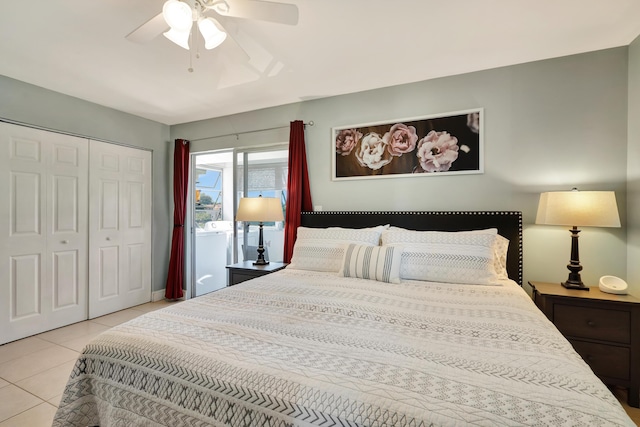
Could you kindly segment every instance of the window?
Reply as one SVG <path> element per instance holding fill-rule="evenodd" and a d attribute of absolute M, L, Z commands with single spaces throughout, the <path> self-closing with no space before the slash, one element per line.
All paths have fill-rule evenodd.
<path fill-rule="evenodd" d="M 194 220 L 196 228 L 204 229 L 207 222 L 212 221 L 218 221 L 222 220 L 223 205 L 222 201 L 223 179 L 223 174 L 221 169 L 212 169 L 196 168 L 195 197 L 195 215 Z"/>

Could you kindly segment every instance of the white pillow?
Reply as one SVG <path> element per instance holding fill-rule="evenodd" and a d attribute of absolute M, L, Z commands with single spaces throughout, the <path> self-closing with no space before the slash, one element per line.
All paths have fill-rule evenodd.
<path fill-rule="evenodd" d="M 382 245 L 403 245 L 403 252 L 401 258 L 400 277 L 404 279 L 422 280 L 440 282 L 480 284 L 497 284 L 498 277 L 494 265 L 494 245 L 497 234 L 497 229 L 491 229 L 466 232 L 420 231 L 400 229 L 393 227 L 383 233 L 382 238 Z"/>
<path fill-rule="evenodd" d="M 494 255 L 494 268 L 499 279 L 508 279 L 508 275 L 506 267 L 506 263 L 509 244 L 509 240 L 500 234 L 496 234 L 496 239 L 494 243 L 493 249 Z M 482 230 L 476 230 L 460 232 L 461 233 L 482 233 L 486 231 L 491 231 L 495 229 L 484 229 Z"/>
<path fill-rule="evenodd" d="M 379 246 L 381 232 L 386 229 L 386 225 L 368 228 L 354 229 L 337 227 L 321 228 L 298 227 L 291 262 L 287 268 L 294 269 L 333 272 L 337 273 L 341 269 L 345 245 L 352 243 Z"/>
<path fill-rule="evenodd" d="M 494 268 L 499 279 L 508 279 L 508 274 L 506 266 L 507 264 L 507 256 L 509 244 L 509 240 L 503 236 L 497 233 L 496 239 L 494 243 L 493 249 L 494 255 Z"/>
<path fill-rule="evenodd" d="M 341 271 L 340 269 L 339 275 L 346 277 L 354 277 L 373 280 L 390 283 L 400 283 L 400 278 L 399 273 L 401 261 L 402 248 L 398 246 L 377 246 L 350 244 L 345 248 Z"/>

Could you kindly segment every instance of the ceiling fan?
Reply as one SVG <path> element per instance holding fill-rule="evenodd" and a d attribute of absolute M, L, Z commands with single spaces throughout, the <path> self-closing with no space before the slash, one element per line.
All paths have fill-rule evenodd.
<path fill-rule="evenodd" d="M 126 36 L 128 40 L 135 42 L 142 43 L 150 41 L 162 33 L 166 37 L 178 45 L 188 50 L 192 26 L 195 21 L 204 40 L 206 49 L 213 49 L 226 40 L 228 33 L 218 20 L 225 17 L 251 19 L 291 25 L 296 25 L 298 21 L 298 7 L 293 4 L 254 0 L 190 0 L 189 2 L 181 0 L 166 0 L 163 6 L 163 11 L 140 26 Z"/>

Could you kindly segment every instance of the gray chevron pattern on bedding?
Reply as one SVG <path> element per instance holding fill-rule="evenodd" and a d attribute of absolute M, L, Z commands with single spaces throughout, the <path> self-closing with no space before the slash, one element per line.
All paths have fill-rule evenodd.
<path fill-rule="evenodd" d="M 517 284 L 505 280 L 501 286 L 465 285 L 410 281 L 394 284 L 290 268 L 148 314 L 106 331 L 86 346 L 75 365 L 56 415 L 54 426 L 413 426 L 510 426 L 525 425 L 600 426 L 634 426 L 618 402 Z"/>

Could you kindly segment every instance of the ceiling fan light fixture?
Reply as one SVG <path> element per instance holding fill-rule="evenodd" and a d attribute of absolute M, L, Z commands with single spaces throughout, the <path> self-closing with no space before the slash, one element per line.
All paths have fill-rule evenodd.
<path fill-rule="evenodd" d="M 193 22 L 193 12 L 190 6 L 181 1 L 175 0 L 167 0 L 163 6 L 163 16 L 168 25 L 174 30 L 182 32 L 186 31 L 187 32 L 191 29 Z"/>
<path fill-rule="evenodd" d="M 203 38 L 205 42 L 205 48 L 209 50 L 217 47 L 225 41 L 227 34 L 219 23 L 214 19 L 209 17 L 207 18 L 200 18 L 198 21 L 198 26 Z"/>
<path fill-rule="evenodd" d="M 165 37 L 184 49 L 189 50 L 189 40 L 190 32 L 189 30 L 185 31 L 179 31 L 172 28 L 168 31 L 163 33 Z"/>

